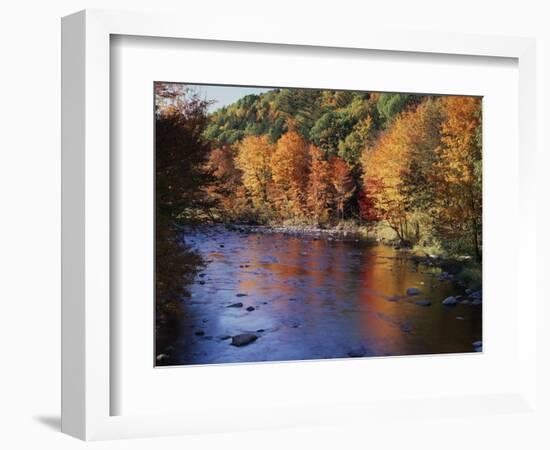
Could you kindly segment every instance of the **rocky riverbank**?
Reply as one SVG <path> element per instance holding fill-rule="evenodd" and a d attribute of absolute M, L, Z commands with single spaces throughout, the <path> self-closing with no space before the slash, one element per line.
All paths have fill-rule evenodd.
<path fill-rule="evenodd" d="M 255 233 L 272 234 L 276 233 L 291 236 L 302 236 L 313 239 L 342 240 L 352 240 L 350 241 L 369 240 L 374 241 L 373 239 L 369 239 L 365 234 L 358 229 L 346 229 L 341 227 L 329 228 L 323 228 L 310 225 L 257 225 L 235 224 L 228 224 L 223 226 L 229 231 L 236 231 L 240 233 Z"/>
<path fill-rule="evenodd" d="M 229 231 L 233 231 L 245 234 L 253 233 L 276 234 L 308 238 L 314 240 L 325 239 L 329 241 L 344 241 L 374 243 L 383 243 L 392 247 L 398 251 L 407 253 L 415 263 L 441 269 L 440 280 L 448 280 L 471 292 L 481 291 L 481 264 L 474 261 L 469 256 L 448 257 L 437 255 L 429 254 L 421 249 L 414 249 L 395 240 L 382 239 L 368 234 L 363 228 L 342 225 L 331 228 L 323 228 L 310 225 L 264 225 L 228 224 L 223 227 Z"/>

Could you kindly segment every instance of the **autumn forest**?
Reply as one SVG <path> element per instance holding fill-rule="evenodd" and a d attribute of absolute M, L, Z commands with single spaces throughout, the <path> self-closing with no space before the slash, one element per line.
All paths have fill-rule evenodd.
<path fill-rule="evenodd" d="M 183 229 L 194 224 L 223 224 L 228 231 L 240 226 L 271 227 L 305 233 L 320 230 L 349 235 L 367 242 L 380 242 L 422 257 L 462 264 L 456 272 L 463 287 L 480 288 L 482 249 L 482 99 L 478 97 L 426 95 L 309 89 L 265 88 L 232 100 L 209 98 L 208 87 L 171 83 L 155 83 L 157 244 L 157 303 L 170 304 L 174 298 L 189 295 L 188 287 L 205 264 L 205 257 L 185 243 Z M 174 276 L 175 267 L 186 267 Z M 164 308 L 159 316 L 167 316 Z"/>

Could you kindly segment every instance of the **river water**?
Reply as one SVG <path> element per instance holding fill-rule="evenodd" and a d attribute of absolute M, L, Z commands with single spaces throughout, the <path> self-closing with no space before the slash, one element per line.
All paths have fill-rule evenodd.
<path fill-rule="evenodd" d="M 186 243 L 201 253 L 208 263 L 190 288 L 192 297 L 183 301 L 177 332 L 169 342 L 156 350 L 171 355 L 159 365 L 177 365 L 346 358 L 352 356 L 385 356 L 474 352 L 473 342 L 482 340 L 482 307 L 461 302 L 451 307 L 441 305 L 442 300 L 451 295 L 466 298 L 463 290 L 448 280 L 439 281 L 440 270 L 415 263 L 407 253 L 382 244 L 271 232 L 249 232 L 229 231 L 219 226 L 201 228 L 185 234 Z M 231 345 L 231 336 L 252 332 L 258 340 L 241 347 Z M 417 288 L 421 294 L 412 296 L 407 295 L 407 288 Z M 422 306 L 416 303 L 420 300 L 431 300 L 431 306 Z M 240 302 L 243 307 L 228 307 Z"/>

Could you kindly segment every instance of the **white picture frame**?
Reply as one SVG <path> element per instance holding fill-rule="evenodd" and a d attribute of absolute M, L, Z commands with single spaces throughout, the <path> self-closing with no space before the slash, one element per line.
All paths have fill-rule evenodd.
<path fill-rule="evenodd" d="M 522 219 L 520 226 L 525 230 L 535 229 L 533 184 L 531 176 L 535 171 L 535 44 L 532 39 L 427 33 L 423 34 L 350 31 L 346 35 L 331 36 L 313 28 L 306 39 L 296 31 L 272 32 L 228 26 L 209 29 L 172 15 L 86 10 L 63 18 L 62 25 L 62 272 L 62 431 L 84 440 L 156 436 L 209 431 L 236 430 L 275 426 L 330 422 L 335 418 L 366 417 L 389 413 L 391 406 L 382 401 L 332 405 L 330 412 L 312 404 L 297 408 L 278 407 L 270 412 L 258 413 L 253 421 L 225 420 L 220 416 L 169 414 L 111 415 L 111 397 L 113 389 L 110 368 L 111 336 L 115 325 L 110 321 L 110 261 L 111 251 L 110 230 L 110 185 L 112 174 L 110 170 L 110 40 L 112 35 L 190 39 L 263 44 L 283 44 L 337 49 L 361 49 L 418 54 L 438 54 L 511 58 L 518 62 L 519 158 L 519 183 L 515 189 Z M 519 412 L 536 408 L 536 299 L 533 267 L 518 264 L 517 276 L 525 290 L 534 290 L 521 301 L 526 309 L 518 312 L 519 379 L 512 390 L 489 396 L 481 394 L 455 397 L 402 401 L 410 415 L 425 409 L 429 402 L 436 402 L 440 414 L 468 414 L 473 405 L 483 404 L 484 412 L 495 413 L 505 407 Z M 535 261 L 535 235 L 526 231 L 516 250 L 518 261 Z"/>

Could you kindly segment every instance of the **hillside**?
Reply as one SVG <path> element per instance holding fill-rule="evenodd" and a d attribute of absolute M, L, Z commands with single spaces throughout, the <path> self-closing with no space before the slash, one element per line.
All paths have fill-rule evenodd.
<path fill-rule="evenodd" d="M 220 144 L 234 144 L 251 135 L 266 135 L 273 144 L 292 127 L 306 139 L 331 156 L 339 156 L 351 165 L 357 164 L 365 145 L 373 141 L 380 131 L 384 129 L 399 112 L 420 102 L 428 97 L 405 94 L 376 93 L 306 89 L 274 89 L 260 95 L 249 95 L 228 106 L 222 108 L 210 114 L 210 121 L 205 131 L 205 137 L 210 141 Z"/>

